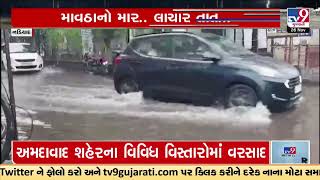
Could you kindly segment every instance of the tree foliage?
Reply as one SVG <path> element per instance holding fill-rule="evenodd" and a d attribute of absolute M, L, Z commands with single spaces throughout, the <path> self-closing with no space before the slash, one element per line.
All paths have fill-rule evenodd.
<path fill-rule="evenodd" d="M 103 42 L 104 47 L 103 48 L 103 52 L 107 58 L 107 59 L 111 60 L 112 56 L 111 43 L 112 39 L 116 38 L 125 37 L 127 36 L 128 30 L 129 29 L 93 29 L 92 31 L 93 37 L 93 41 L 94 43 Z M 95 49 L 96 52 L 101 50 L 99 50 Z"/>
<path fill-rule="evenodd" d="M 47 29 L 45 33 L 51 48 L 52 48 L 53 52 L 52 53 L 56 55 L 58 53 L 64 51 L 74 54 L 79 54 L 80 56 L 82 49 L 82 41 L 80 31 L 79 29 Z"/>
<path fill-rule="evenodd" d="M 122 36 L 126 36 L 128 31 L 127 29 L 94 29 L 92 30 L 93 36 L 93 41 L 97 41 L 102 40 L 104 41 L 106 47 L 109 48 L 110 48 L 110 43 L 113 38 L 118 38 Z"/>
<path fill-rule="evenodd" d="M 55 29 L 49 29 L 45 30 L 47 31 L 46 35 L 50 44 L 53 50 L 54 49 L 59 49 L 60 44 L 62 44 L 64 40 L 63 34 L 64 33 L 59 30 Z"/>
<path fill-rule="evenodd" d="M 58 56 L 62 53 L 67 53 L 75 55 L 81 55 L 83 46 L 81 34 L 81 29 L 46 29 L 41 31 L 40 35 L 41 33 L 40 43 L 42 43 L 47 55 L 54 57 Z M 128 33 L 128 29 L 92 29 L 93 41 L 94 44 L 100 44 L 101 49 L 100 49 L 95 52 L 101 51 L 109 57 L 111 57 L 111 43 L 112 39 L 126 37 Z"/>
<path fill-rule="evenodd" d="M 65 30 L 63 34 L 67 41 L 67 51 L 71 51 L 77 53 L 75 54 L 80 54 L 82 50 L 82 43 L 81 34 L 79 29 L 67 29 L 69 30 Z"/>

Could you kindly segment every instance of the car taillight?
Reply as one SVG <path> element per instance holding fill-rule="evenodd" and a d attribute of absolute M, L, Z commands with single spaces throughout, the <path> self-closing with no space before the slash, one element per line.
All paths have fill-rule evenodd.
<path fill-rule="evenodd" d="M 120 64 L 122 59 L 120 55 L 116 57 L 115 60 L 115 64 Z"/>

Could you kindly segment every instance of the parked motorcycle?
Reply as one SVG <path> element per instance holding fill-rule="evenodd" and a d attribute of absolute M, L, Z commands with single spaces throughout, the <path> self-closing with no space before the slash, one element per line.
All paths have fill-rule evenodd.
<path fill-rule="evenodd" d="M 86 72 L 90 72 L 96 74 L 106 75 L 111 73 L 110 68 L 110 66 L 106 58 L 98 55 L 91 55 L 88 53 L 86 53 L 83 58 L 84 68 L 84 69 Z"/>

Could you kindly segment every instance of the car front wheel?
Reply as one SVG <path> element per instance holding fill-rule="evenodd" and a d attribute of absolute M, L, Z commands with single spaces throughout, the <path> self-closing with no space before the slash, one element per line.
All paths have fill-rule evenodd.
<path fill-rule="evenodd" d="M 235 85 L 234 85 L 229 88 L 228 87 L 228 92 L 226 98 L 226 107 L 231 108 L 229 107 L 246 106 L 256 106 L 258 99 L 254 89 L 246 85 L 242 84 L 237 84 Z"/>

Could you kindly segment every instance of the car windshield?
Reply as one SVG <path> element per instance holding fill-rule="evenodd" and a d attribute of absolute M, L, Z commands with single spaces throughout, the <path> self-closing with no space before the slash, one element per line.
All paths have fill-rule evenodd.
<path fill-rule="evenodd" d="M 220 50 L 224 51 L 223 54 L 226 54 L 232 56 L 250 56 L 254 55 L 254 53 L 248 50 L 243 47 L 238 45 L 227 39 L 221 36 L 210 33 L 200 33 L 199 35 L 203 38 L 207 40 L 210 44 L 214 46 L 218 45 L 220 48 Z"/>
<path fill-rule="evenodd" d="M 10 43 L 9 48 L 10 46 L 10 53 L 31 53 L 29 52 L 33 53 L 36 52 L 36 49 L 32 46 L 29 44 L 20 44 Z"/>

